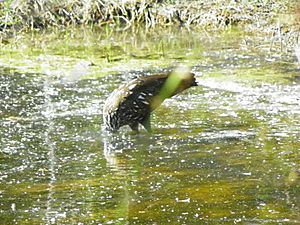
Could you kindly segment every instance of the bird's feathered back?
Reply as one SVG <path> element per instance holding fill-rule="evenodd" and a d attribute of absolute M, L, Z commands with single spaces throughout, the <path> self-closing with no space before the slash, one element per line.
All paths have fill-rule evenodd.
<path fill-rule="evenodd" d="M 103 110 L 103 117 L 105 125 L 109 130 L 115 130 L 124 125 L 136 126 L 137 123 L 142 123 L 149 114 L 163 102 L 165 98 L 168 98 L 192 86 L 197 86 L 195 79 L 194 74 L 190 73 L 183 78 L 179 78 L 178 83 L 175 78 L 177 85 L 176 87 L 168 87 L 168 81 L 171 80 L 172 73 L 162 73 L 156 75 L 141 77 L 119 87 L 119 88 L 112 92 L 105 102 Z"/>

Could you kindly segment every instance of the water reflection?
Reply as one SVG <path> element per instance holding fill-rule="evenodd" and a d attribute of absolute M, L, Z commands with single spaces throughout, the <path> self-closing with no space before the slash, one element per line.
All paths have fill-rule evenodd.
<path fill-rule="evenodd" d="M 130 174 L 126 165 L 117 156 L 117 154 L 122 154 L 124 149 L 128 149 L 133 142 L 128 141 L 125 136 L 112 135 L 106 132 L 102 129 L 104 134 L 102 139 L 104 147 L 103 150 L 103 154 L 108 166 L 115 176 L 122 180 L 123 199 L 120 202 L 118 208 L 122 208 L 122 214 L 117 214 L 113 220 L 111 220 L 111 223 L 117 223 L 117 221 L 128 221 L 130 203 L 131 199 L 129 192 L 130 180 Z"/>

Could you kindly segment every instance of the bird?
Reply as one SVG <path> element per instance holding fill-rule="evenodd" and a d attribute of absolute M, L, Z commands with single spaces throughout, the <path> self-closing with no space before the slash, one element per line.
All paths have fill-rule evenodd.
<path fill-rule="evenodd" d="M 139 123 L 149 132 L 152 132 L 150 120 L 150 113 L 154 110 L 167 98 L 169 98 L 193 86 L 198 86 L 195 79 L 195 74 L 185 70 L 174 70 L 174 71 L 145 76 L 132 80 L 116 89 L 109 95 L 104 104 L 103 109 L 103 116 L 104 128 L 109 131 L 114 133 L 118 131 L 120 127 L 127 125 L 135 132 L 139 132 Z"/>

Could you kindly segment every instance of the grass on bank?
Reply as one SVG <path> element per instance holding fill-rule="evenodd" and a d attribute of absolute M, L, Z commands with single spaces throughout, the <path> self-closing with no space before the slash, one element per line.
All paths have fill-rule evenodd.
<path fill-rule="evenodd" d="M 287 0 L 275 1 L 266 0 L 262 1 L 258 0 L 231 1 L 225 0 L 210 1 L 200 0 L 185 1 L 181 0 L 94 0 L 87 1 L 81 0 L 5 0 L 0 2 L 0 29 L 17 28 L 31 29 L 36 28 L 43 28 L 51 26 L 64 26 L 72 24 L 92 24 L 101 26 L 105 24 L 123 24 L 131 26 L 137 23 L 143 24 L 147 27 L 152 27 L 158 25 L 170 25 L 189 26 L 194 25 L 215 28 L 222 28 L 229 25 L 263 22 L 267 23 L 274 18 L 275 14 L 288 12 L 286 11 L 294 4 Z"/>
<path fill-rule="evenodd" d="M 15 35 L 16 32 L 52 28 L 64 29 L 71 26 L 78 25 L 97 27 L 107 27 L 115 29 L 126 29 L 136 26 L 143 26 L 147 29 L 155 27 L 184 27 L 188 29 L 200 28 L 204 32 L 214 30 L 223 30 L 235 26 L 243 27 L 244 31 L 255 33 L 262 33 L 271 38 L 271 42 L 274 43 L 274 49 L 282 52 L 293 51 L 298 42 L 300 30 L 300 4 L 295 0 L 291 1 L 287 0 L 276 1 L 270 0 L 215 0 L 217 1 L 195 0 L 188 1 L 180 0 L 66 0 L 2 0 L 0 3 L 0 44 L 6 42 L 6 38 Z"/>

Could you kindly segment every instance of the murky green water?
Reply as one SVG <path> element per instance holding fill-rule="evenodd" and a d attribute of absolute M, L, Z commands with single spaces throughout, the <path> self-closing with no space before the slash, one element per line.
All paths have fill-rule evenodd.
<path fill-rule="evenodd" d="M 25 34 L 9 41 L 8 45 L 1 45 L 0 60 L 0 224 L 252 224 L 300 224 L 300 210 L 300 91 L 299 72 L 294 56 L 269 51 L 269 39 L 233 31 L 215 33 L 176 31 L 145 32 L 141 31 L 129 32 L 91 31 L 82 30 L 40 34 Z M 124 128 L 117 135 L 109 136 L 102 132 L 102 106 L 105 99 L 114 88 L 136 77 L 167 69 L 180 63 L 190 65 L 200 86 L 189 90 L 165 102 L 152 116 L 153 135 L 143 131 L 137 135 Z"/>

